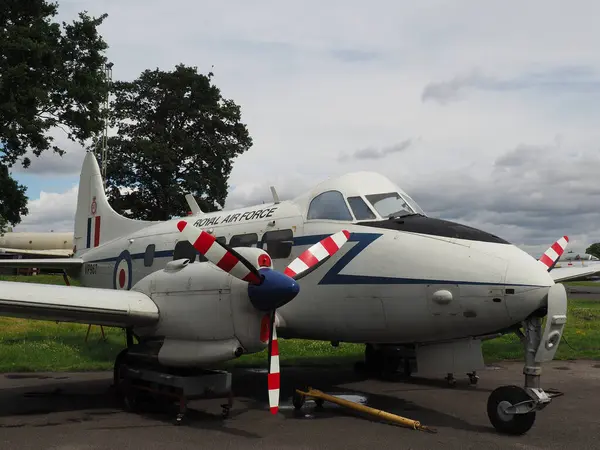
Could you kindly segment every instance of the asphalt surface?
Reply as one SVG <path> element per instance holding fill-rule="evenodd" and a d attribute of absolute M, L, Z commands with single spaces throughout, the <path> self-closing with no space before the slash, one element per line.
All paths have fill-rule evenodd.
<path fill-rule="evenodd" d="M 597 400 L 600 387 L 600 363 L 583 362 L 554 362 L 546 366 L 542 378 L 542 385 L 565 393 L 538 414 L 536 422 L 528 434 L 518 437 L 500 435 L 491 427 L 486 414 L 486 402 L 491 390 L 503 384 L 522 384 L 522 364 L 511 363 L 489 368 L 481 372 L 477 387 L 469 386 L 466 378 L 459 378 L 457 387 L 449 388 L 443 380 L 382 381 L 366 380 L 349 368 L 282 368 L 282 401 L 280 413 L 274 417 L 267 411 L 266 374 L 246 369 L 234 372 L 235 403 L 229 419 L 221 419 L 220 399 L 192 401 L 185 424 L 173 426 L 173 414 L 161 410 L 136 414 L 122 411 L 111 392 L 111 373 L 0 374 L 0 449 L 69 449 L 234 449 L 256 448 L 265 449 L 359 448 L 432 449 L 599 449 L 600 413 Z M 308 385 L 329 393 L 360 401 L 370 406 L 417 420 L 438 430 L 435 434 L 404 428 L 354 414 L 328 402 L 319 410 L 309 401 L 299 413 L 291 405 L 292 389 Z"/>

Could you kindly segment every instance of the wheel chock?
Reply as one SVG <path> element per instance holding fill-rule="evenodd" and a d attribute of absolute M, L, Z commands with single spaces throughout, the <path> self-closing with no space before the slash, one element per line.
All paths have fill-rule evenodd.
<path fill-rule="evenodd" d="M 304 398 L 308 398 L 319 399 L 337 404 L 341 406 L 379 418 L 399 425 L 417 430 L 426 431 L 432 433 L 437 433 L 436 430 L 423 425 L 418 421 L 410 419 L 373 408 L 354 402 L 330 395 L 309 387 L 307 392 L 296 389 L 297 394 Z"/>

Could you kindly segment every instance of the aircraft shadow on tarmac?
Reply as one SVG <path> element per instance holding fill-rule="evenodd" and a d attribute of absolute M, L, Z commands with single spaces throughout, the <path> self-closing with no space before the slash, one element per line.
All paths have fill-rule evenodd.
<path fill-rule="evenodd" d="M 381 421 L 328 402 L 322 407 L 315 407 L 314 402 L 308 400 L 301 410 L 295 410 L 291 402 L 295 389 L 305 389 L 310 386 L 332 395 L 340 395 L 348 400 L 357 401 L 370 407 L 413 419 L 433 428 L 444 427 L 479 432 L 495 432 L 492 427 L 476 425 L 438 410 L 423 407 L 413 402 L 402 399 L 402 392 L 417 390 L 440 389 L 467 390 L 487 395 L 489 390 L 467 385 L 466 381 L 450 389 L 444 380 L 414 378 L 385 381 L 386 387 L 378 383 L 380 394 L 375 394 L 341 386 L 350 383 L 365 383 L 365 390 L 369 390 L 369 384 L 377 380 L 367 380 L 365 375 L 346 368 L 323 368 L 289 367 L 283 366 L 282 373 L 279 415 L 286 420 L 324 420 L 342 414 L 356 416 L 358 420 Z M 0 428 L 31 426 L 50 426 L 76 422 L 90 422 L 100 417 L 122 413 L 122 408 L 113 391 L 111 377 L 81 381 L 67 381 L 69 375 L 54 374 L 53 381 L 34 386 L 0 389 Z M 234 404 L 228 419 L 222 420 L 220 408 L 213 406 L 224 403 L 224 399 L 215 399 L 205 411 L 206 402 L 199 407 L 191 401 L 183 425 L 194 428 L 213 429 L 250 438 L 260 438 L 260 435 L 233 428 L 237 419 L 252 411 L 257 411 L 269 416 L 266 383 L 266 371 L 262 369 L 234 369 L 233 376 Z M 176 409 L 159 404 L 145 406 L 135 414 L 152 419 L 153 423 L 116 426 L 122 428 L 155 427 L 158 420 L 165 426 L 172 426 Z M 48 421 L 37 424 L 22 420 L 25 416 L 48 415 Z M 81 411 L 74 419 L 58 413 Z M 38 375 L 32 374 L 24 377 L 45 378 Z M 447 402 L 450 408 L 453 403 Z"/>

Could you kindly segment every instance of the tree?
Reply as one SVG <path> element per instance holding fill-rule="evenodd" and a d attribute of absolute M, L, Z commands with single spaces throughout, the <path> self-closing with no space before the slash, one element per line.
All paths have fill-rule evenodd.
<path fill-rule="evenodd" d="M 0 164 L 0 192 L 2 193 L 0 196 L 0 233 L 4 232 L 8 223 L 14 224 L 20 222 L 20 216 L 28 214 L 27 204 L 26 187 L 18 184 L 10 175 L 7 167 Z"/>
<path fill-rule="evenodd" d="M 57 4 L 41 0 L 3 0 L 0 15 L 0 165 L 9 168 L 19 160 L 26 169 L 32 161 L 25 155 L 29 149 L 36 157 L 49 148 L 62 156 L 65 151 L 53 144 L 54 138 L 48 133 L 57 127 L 62 128 L 69 140 L 82 144 L 102 130 L 104 122 L 102 106 L 107 90 L 103 69 L 106 60 L 103 54 L 107 46 L 96 30 L 107 16 L 95 18 L 81 12 L 78 19 L 69 24 L 62 22 L 62 26 L 52 20 L 57 14 Z M 15 223 L 20 222 L 21 208 L 7 212 L 5 219 Z M 2 194 L 13 186 L 10 175 L 4 174 L 0 188 Z M 14 193 L 27 200 L 24 190 L 17 189 Z"/>
<path fill-rule="evenodd" d="M 588 247 L 585 252 L 587 254 L 589 254 L 597 257 L 600 258 L 600 243 L 594 243 Z"/>
<path fill-rule="evenodd" d="M 214 211 L 224 206 L 233 159 L 251 147 L 252 140 L 245 125 L 240 122 L 241 116 L 240 107 L 231 100 L 223 98 L 220 91 L 211 81 L 213 74 L 204 75 L 197 72 L 197 68 L 178 65 L 174 71 L 146 70 L 136 80 L 129 82 L 115 82 L 111 90 L 114 96 L 111 106 L 111 126 L 118 128 L 117 134 L 108 139 L 107 177 L 107 194 L 113 208 L 124 216 L 146 220 L 167 220 L 171 217 L 185 215 L 189 209 L 184 197 L 187 192 L 192 193 L 204 211 Z"/>

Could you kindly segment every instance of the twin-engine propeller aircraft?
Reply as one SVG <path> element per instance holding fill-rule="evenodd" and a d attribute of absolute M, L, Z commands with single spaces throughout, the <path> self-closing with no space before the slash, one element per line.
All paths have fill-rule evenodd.
<path fill-rule="evenodd" d="M 470 373 L 482 367 L 481 340 L 513 331 L 521 336 L 525 349 L 525 387 L 505 386 L 497 388 L 488 399 L 488 415 L 495 428 L 506 433 L 524 433 L 533 425 L 535 414 L 552 400 L 540 386 L 541 363 L 554 359 L 566 320 L 566 292 L 554 264 L 566 246 L 565 237 L 553 245 L 539 261 L 503 239 L 477 229 L 428 217 L 404 191 L 381 175 L 366 171 L 327 180 L 294 200 L 280 202 L 273 188 L 273 203 L 230 211 L 204 213 L 191 201 L 192 216 L 161 222 L 137 221 L 120 216 L 108 204 L 96 158 L 89 152 L 84 159 L 80 180 L 74 230 L 75 256 L 69 259 L 0 261 L 1 265 L 60 268 L 81 282 L 82 287 L 53 286 L 8 282 L 0 282 L 0 314 L 46 320 L 69 321 L 122 327 L 127 330 L 127 347 L 115 361 L 115 381 L 121 366 L 151 365 L 157 370 L 181 367 L 206 367 L 270 347 L 269 394 L 271 411 L 277 412 L 279 380 L 276 336 L 339 342 L 366 343 L 365 362 L 368 368 L 397 367 L 408 361 L 415 364 L 418 375 Z M 542 317 L 549 316 L 543 330 Z"/>

